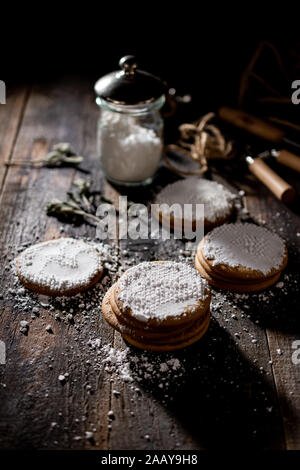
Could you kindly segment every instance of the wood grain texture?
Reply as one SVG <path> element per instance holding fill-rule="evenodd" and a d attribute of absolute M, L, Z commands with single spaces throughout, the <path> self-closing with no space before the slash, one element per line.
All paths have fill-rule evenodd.
<path fill-rule="evenodd" d="M 0 319 L 2 339 L 6 343 L 8 360 L 4 373 L 3 382 L 7 386 L 1 389 L 1 448 L 72 448 L 88 446 L 88 441 L 73 441 L 74 436 L 82 436 L 87 428 L 86 422 L 99 421 L 106 424 L 109 399 L 109 387 L 100 374 L 97 380 L 96 400 L 85 387 L 88 378 L 90 365 L 81 359 L 81 350 L 76 328 L 71 325 L 57 324 L 46 309 L 40 309 L 39 315 L 30 328 L 30 333 L 27 337 L 19 333 L 20 320 L 24 318 L 23 311 L 17 311 L 12 304 L 2 312 Z M 15 144 L 12 159 L 34 159 L 43 155 L 52 144 L 61 141 L 70 141 L 77 152 L 85 154 L 89 167 L 98 167 L 95 152 L 95 136 L 97 108 L 94 104 L 89 83 L 75 83 L 64 81 L 52 87 L 34 87 L 24 114 L 23 122 Z M 2 261 L 1 265 L 2 293 L 12 286 L 12 276 L 8 275 L 5 266 L 13 257 L 15 248 L 60 235 L 61 222 L 46 216 L 45 205 L 52 197 L 63 199 L 77 173 L 71 168 L 51 169 L 35 169 L 12 167 L 8 171 L 1 206 L 1 245 Z M 106 426 L 99 426 L 99 437 L 95 434 L 99 447 L 106 447 Z M 73 379 L 63 388 L 58 380 L 58 374 L 68 371 Z M 72 225 L 66 225 L 66 234 L 89 236 L 88 228 L 78 232 Z M 109 340 L 111 333 L 98 315 L 97 330 L 104 329 Z M 91 332 L 87 324 L 81 341 L 88 341 Z M 46 324 L 51 324 L 53 334 L 48 334 L 45 330 Z M 97 400 L 97 393 L 101 396 L 101 400 Z M 52 430 L 51 423 L 57 423 Z M 100 188 L 101 179 L 98 172 Z"/>
<path fill-rule="evenodd" d="M 253 221 L 266 224 L 287 239 L 290 257 L 284 289 L 273 287 L 274 295 L 265 300 L 263 293 L 240 297 L 215 291 L 211 325 L 205 337 L 191 348 L 172 354 L 183 366 L 179 374 L 171 374 L 166 384 L 158 374 L 151 374 L 151 366 L 157 371 L 170 355 L 145 353 L 126 345 L 122 338 L 103 321 L 100 312 L 92 320 L 85 316 L 78 307 L 74 313 L 74 323 L 55 321 L 54 314 L 60 311 L 59 303 L 54 311 L 40 305 L 38 315 L 31 322 L 28 336 L 19 333 L 20 320 L 31 314 L 25 308 L 16 307 L 13 299 L 5 302 L 6 294 L 13 285 L 13 277 L 7 265 L 22 247 L 57 236 L 94 237 L 95 228 L 87 224 L 68 224 L 46 216 L 44 207 L 51 198 L 63 199 L 76 177 L 85 175 L 71 168 L 51 169 L 35 169 L 12 167 L 6 172 L 0 208 L 1 238 L 0 284 L 1 292 L 0 339 L 6 342 L 8 364 L 0 367 L 0 448 L 63 449 L 201 449 L 229 448 L 268 449 L 300 448 L 300 426 L 299 367 L 291 362 L 292 342 L 300 339 L 299 322 L 299 240 L 300 226 L 297 201 L 288 208 L 278 201 L 255 179 L 236 171 L 213 173 L 213 178 L 221 182 L 227 179 L 234 188 L 245 189 L 246 193 L 244 200 Z M 7 115 L 14 129 L 9 133 L 0 114 L 0 131 L 6 135 L 1 148 L 5 158 L 34 160 L 40 157 L 57 141 L 70 141 L 77 152 L 85 156 L 84 167 L 90 171 L 94 186 L 117 205 L 119 191 L 103 180 L 96 151 L 96 125 L 98 110 L 93 101 L 92 82 L 65 80 L 52 85 L 34 86 L 27 101 L 25 90 L 21 91 Z M 180 241 L 121 240 L 118 263 L 126 269 L 132 263 L 146 260 L 192 258 L 191 245 Z M 128 351 L 128 362 L 136 377 L 133 382 L 120 381 L 116 374 L 108 375 L 105 371 L 105 364 L 97 361 L 94 352 L 88 352 L 87 341 L 96 337 L 119 351 Z M 175 178 L 166 170 L 162 170 L 155 186 L 149 190 L 129 191 L 127 199 L 148 204 L 157 188 Z M 300 189 L 294 174 L 289 169 L 282 169 L 282 177 Z M 58 375 L 67 372 L 71 375 L 63 386 L 58 380 Z M 85 431 L 93 431 L 93 441 L 85 438 Z M 108 420 L 108 410 L 113 410 L 114 419 Z M 50 323 L 53 335 L 44 329 Z"/>
<path fill-rule="evenodd" d="M 0 190 L 1 192 L 4 180 L 7 171 L 7 167 L 3 163 L 11 158 L 14 147 L 16 137 L 17 137 L 19 129 L 22 123 L 23 114 L 29 93 L 29 89 L 25 88 L 15 88 L 8 91 L 7 99 L 5 105 L 0 105 L 0 133 L 1 137 L 0 144 Z"/>
<path fill-rule="evenodd" d="M 289 256 L 289 262 L 281 281 L 283 285 L 277 289 L 276 296 L 269 306 L 262 304 L 259 315 L 261 324 L 266 328 L 268 343 L 277 393 L 282 417 L 285 436 L 286 449 L 294 450 L 300 448 L 300 430 L 299 421 L 300 399 L 299 394 L 300 364 L 293 363 L 292 356 L 295 351 L 293 344 L 300 339 L 299 297 L 300 273 L 299 267 L 300 261 L 300 218 L 299 205 L 300 183 L 297 173 L 273 162 L 273 168 L 297 190 L 297 198 L 293 203 L 287 206 L 282 204 L 270 195 L 266 188 L 258 184 L 256 190 L 257 195 L 247 198 L 248 208 L 259 220 L 275 231 L 286 240 Z"/>

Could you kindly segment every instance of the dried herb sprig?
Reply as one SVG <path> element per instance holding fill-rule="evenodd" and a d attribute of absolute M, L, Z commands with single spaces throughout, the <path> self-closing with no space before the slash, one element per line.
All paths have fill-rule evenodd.
<path fill-rule="evenodd" d="M 100 222 L 100 219 L 96 216 L 85 211 L 75 204 L 69 201 L 61 201 L 57 199 L 52 199 L 54 200 L 49 201 L 46 208 L 47 215 L 59 216 L 60 215 L 77 215 L 85 217 L 90 218 L 97 222 Z"/>
<path fill-rule="evenodd" d="M 47 214 L 55 216 L 64 215 L 75 215 L 90 218 L 98 222 L 101 220 L 95 215 L 96 210 L 95 193 L 91 193 L 92 180 L 90 179 L 86 180 L 79 178 L 73 181 L 73 185 L 75 189 L 67 192 L 67 200 L 65 201 L 54 199 L 49 202 L 46 207 Z M 111 203 L 111 201 L 107 200 L 105 202 Z"/>
<path fill-rule="evenodd" d="M 32 167 L 41 166 L 52 167 L 56 167 L 64 165 L 76 166 L 83 162 L 83 157 L 78 155 L 72 151 L 71 144 L 67 142 L 61 142 L 54 145 L 51 151 L 46 154 L 42 159 L 31 161 L 22 160 L 8 161 L 4 162 L 6 166 L 28 166 Z"/>
<path fill-rule="evenodd" d="M 82 202 L 82 204 L 89 212 L 92 208 L 92 205 L 94 201 L 94 198 L 92 194 L 91 196 L 90 189 L 92 185 L 92 180 L 85 180 L 81 178 L 77 178 L 79 179 L 74 180 L 73 184 L 77 189 L 77 191 L 78 195 Z"/>
<path fill-rule="evenodd" d="M 74 155 L 71 145 L 69 142 L 59 142 L 53 146 L 53 150 L 61 153 L 65 155 Z"/>
<path fill-rule="evenodd" d="M 86 180 L 81 178 L 78 178 L 73 181 L 74 190 L 66 192 L 67 198 L 66 202 L 55 199 L 49 201 L 46 207 L 46 211 L 48 215 L 56 216 L 57 217 L 61 215 L 86 217 L 92 219 L 97 222 L 101 220 L 95 215 L 97 203 L 96 198 L 98 194 L 97 192 L 92 192 L 91 189 L 93 182 L 91 179 Z M 100 201 L 111 204 L 113 202 L 101 195 L 100 196 Z"/>

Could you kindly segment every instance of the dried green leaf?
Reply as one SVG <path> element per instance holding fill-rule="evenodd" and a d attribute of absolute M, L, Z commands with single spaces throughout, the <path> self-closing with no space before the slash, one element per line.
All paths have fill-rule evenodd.
<path fill-rule="evenodd" d="M 48 165 L 57 165 L 57 164 L 62 162 L 62 158 L 64 158 L 62 154 L 58 152 L 54 151 L 49 151 L 43 158 L 43 163 L 45 163 Z"/>
<path fill-rule="evenodd" d="M 74 213 L 74 210 L 78 208 L 69 203 L 61 201 L 56 199 L 53 199 L 47 203 L 46 210 L 48 215 L 50 215 L 57 214 L 55 215 L 61 214 Z"/>
<path fill-rule="evenodd" d="M 99 222 L 100 220 L 98 217 L 83 210 L 75 204 L 69 201 L 61 201 L 56 199 L 52 199 L 54 200 L 49 201 L 46 207 L 47 215 L 52 215 L 56 216 L 64 214 L 65 215 L 67 214 L 81 216 L 93 219 L 94 221 Z"/>
<path fill-rule="evenodd" d="M 71 144 L 67 142 L 61 142 L 59 143 L 58 143 L 53 146 L 53 150 L 61 153 L 67 155 L 73 155 L 73 150 L 72 152 Z"/>
<path fill-rule="evenodd" d="M 75 155 L 71 148 L 70 144 L 66 142 L 62 142 L 53 146 L 53 149 L 49 152 L 41 159 L 33 161 L 20 160 L 20 161 L 5 162 L 6 166 L 31 166 L 40 165 L 50 167 L 55 167 L 63 164 L 72 165 L 79 165 L 83 160 L 83 156 Z"/>
<path fill-rule="evenodd" d="M 57 166 L 63 163 L 66 164 L 76 165 L 80 164 L 83 160 L 83 157 L 79 156 L 67 156 L 60 153 L 58 152 L 52 151 L 48 153 L 47 153 L 41 162 L 47 166 Z"/>
<path fill-rule="evenodd" d="M 78 190 L 79 195 L 84 195 L 82 194 L 88 195 L 90 189 L 92 185 L 92 180 L 85 180 L 81 178 L 77 178 L 79 179 L 74 180 L 73 185 L 77 187 L 77 192 Z"/>
<path fill-rule="evenodd" d="M 83 162 L 83 158 L 84 157 L 75 155 L 71 156 L 66 156 L 65 154 L 62 158 L 62 162 L 69 164 L 77 165 Z"/>
<path fill-rule="evenodd" d="M 68 193 L 67 191 L 67 195 L 71 201 L 72 201 L 79 206 L 80 206 L 81 202 L 82 201 L 78 198 L 76 196 L 73 192 L 69 191 Z"/>

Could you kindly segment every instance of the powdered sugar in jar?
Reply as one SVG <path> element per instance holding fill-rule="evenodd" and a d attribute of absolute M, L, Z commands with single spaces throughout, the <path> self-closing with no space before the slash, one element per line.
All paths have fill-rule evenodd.
<path fill-rule="evenodd" d="M 144 71 L 138 70 L 133 56 L 126 56 L 120 60 L 121 71 L 111 73 L 99 79 L 95 86 L 97 97 L 96 101 L 100 108 L 100 114 L 98 125 L 97 146 L 102 168 L 107 179 L 117 184 L 126 185 L 139 185 L 151 183 L 153 178 L 160 163 L 163 145 L 163 120 L 159 112 L 165 101 L 166 84 L 158 78 Z"/>

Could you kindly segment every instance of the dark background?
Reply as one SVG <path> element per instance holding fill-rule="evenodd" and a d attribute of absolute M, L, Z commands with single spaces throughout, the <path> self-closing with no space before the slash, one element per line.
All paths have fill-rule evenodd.
<path fill-rule="evenodd" d="M 271 42 L 279 53 L 288 78 L 284 80 L 274 57 L 270 51 L 266 51 L 259 64 L 259 70 L 269 84 L 285 96 L 291 96 L 291 82 L 300 78 L 300 41 L 294 38 L 287 38 L 283 33 L 281 39 L 255 35 L 256 25 L 249 26 L 234 16 L 232 25 L 215 4 L 213 12 L 207 13 L 192 3 L 171 5 L 167 14 L 162 15 L 162 2 L 157 6 L 153 3 L 110 3 L 110 11 L 104 10 L 102 2 L 89 8 L 85 4 L 73 3 L 66 13 L 65 4 L 41 3 L 29 12 L 27 5 L 24 13 L 18 3 L 12 3 L 8 14 L 2 16 L 0 34 L 1 58 L 0 79 L 11 85 L 15 83 L 37 83 L 51 81 L 65 76 L 90 77 L 91 83 L 104 74 L 117 69 L 119 58 L 127 54 L 137 55 L 139 67 L 163 78 L 181 94 L 190 93 L 198 115 L 224 104 L 236 105 L 241 76 L 261 41 Z M 245 107 L 253 108 L 260 114 L 265 114 L 264 108 L 253 106 L 254 101 L 251 97 Z M 290 106 L 289 112 L 295 116 L 295 106 Z M 220 29 L 219 20 L 223 21 L 225 28 Z M 265 92 L 258 88 L 253 94 Z"/>

